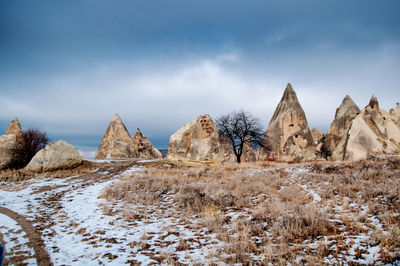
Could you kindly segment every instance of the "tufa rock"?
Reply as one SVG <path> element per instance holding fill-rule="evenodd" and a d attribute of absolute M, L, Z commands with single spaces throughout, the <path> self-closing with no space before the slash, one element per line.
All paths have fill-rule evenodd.
<path fill-rule="evenodd" d="M 99 147 L 96 157 L 96 159 L 121 159 L 136 158 L 137 156 L 135 148 L 135 144 L 129 133 L 118 114 L 114 114 L 114 115 L 108 127 Z"/>
<path fill-rule="evenodd" d="M 343 160 L 344 156 L 345 149 L 348 131 L 349 131 L 353 121 L 356 116 L 360 113 L 360 109 L 348 95 L 346 95 L 341 104 L 336 110 L 335 116 L 330 128 L 326 134 L 323 142 L 322 149 L 327 153 L 331 155 L 331 159 L 336 160 Z"/>
<path fill-rule="evenodd" d="M 311 130 L 311 134 L 315 145 L 316 144 L 317 145 L 322 139 L 324 136 L 322 132 L 316 128 L 314 128 Z"/>
<path fill-rule="evenodd" d="M 221 144 L 224 154 L 224 162 L 237 162 L 237 160 L 236 155 L 235 155 L 229 140 L 225 135 L 222 139 L 220 139 Z M 241 162 L 253 162 L 257 160 L 256 158 L 256 154 L 254 150 L 249 142 L 245 142 L 243 146 L 243 150 L 241 158 Z"/>
<path fill-rule="evenodd" d="M 0 169 L 3 169 L 8 167 L 10 162 L 15 158 L 12 151 L 20 146 L 17 146 L 23 144 L 24 139 L 23 138 L 23 133 L 22 128 L 17 117 L 10 122 L 5 135 L 0 136 Z"/>
<path fill-rule="evenodd" d="M 56 170 L 61 169 L 70 169 L 79 166 L 83 161 L 77 149 L 73 146 L 62 140 L 57 141 L 59 142 L 53 142 L 49 144 L 43 149 L 36 154 L 25 168 L 26 170 L 36 172 L 43 172 Z"/>
<path fill-rule="evenodd" d="M 14 118 L 9 124 L 7 130 L 6 129 L 6 134 L 13 134 L 17 136 L 21 136 L 23 135 L 23 131 L 20 123 L 18 119 L 19 118 Z"/>
<path fill-rule="evenodd" d="M 399 128 L 400 126 L 400 104 L 397 104 L 396 107 L 392 108 L 389 113 L 392 119 L 396 124 Z"/>
<path fill-rule="evenodd" d="M 312 159 L 315 155 L 313 139 L 309 128 L 305 114 L 290 83 L 289 83 L 275 111 L 267 129 L 264 135 L 264 142 L 269 144 L 269 149 L 261 149 L 259 153 L 259 159 L 264 160 L 262 159 L 272 158 L 280 160 L 294 160 L 298 161 L 306 159 Z"/>
<path fill-rule="evenodd" d="M 345 148 L 344 159 L 349 160 L 356 160 L 369 157 L 369 156 L 381 154 L 391 154 L 400 152 L 400 128 L 395 124 L 393 120 L 386 117 L 387 113 L 379 108 L 379 105 L 376 97 L 372 96 L 368 105 L 355 117 L 349 130 Z"/>
<path fill-rule="evenodd" d="M 155 158 L 162 158 L 162 156 L 161 152 L 157 149 L 148 141 L 147 137 L 143 136 L 139 128 L 138 128 L 134 136 L 132 136 L 133 141 L 135 145 L 136 154 L 137 158 L 142 158 L 146 159 Z"/>
<path fill-rule="evenodd" d="M 221 145 L 217 128 L 211 118 L 207 113 L 198 117 L 197 119 L 186 124 L 170 137 L 168 153 L 167 157 L 171 159 L 210 160 L 224 161 L 224 151 Z"/>

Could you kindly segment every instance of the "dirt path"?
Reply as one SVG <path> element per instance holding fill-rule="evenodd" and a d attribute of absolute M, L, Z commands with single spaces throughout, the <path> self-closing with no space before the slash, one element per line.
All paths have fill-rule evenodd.
<path fill-rule="evenodd" d="M 35 228 L 30 221 L 25 218 L 17 213 L 9 209 L 0 206 L 0 213 L 4 214 L 8 216 L 14 220 L 18 222 L 19 225 L 23 228 L 26 233 L 35 252 L 35 255 L 38 265 L 52 265 L 50 258 L 48 254 L 45 249 L 45 246 L 41 237 L 41 235 Z"/>

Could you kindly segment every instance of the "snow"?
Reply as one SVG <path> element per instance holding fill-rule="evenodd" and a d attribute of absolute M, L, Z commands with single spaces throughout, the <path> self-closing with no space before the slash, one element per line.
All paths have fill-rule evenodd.
<path fill-rule="evenodd" d="M 34 250 L 29 245 L 29 240 L 26 235 L 26 234 L 20 225 L 14 220 L 8 216 L 0 213 L 0 233 L 3 237 L 4 242 L 6 246 L 5 255 L 5 259 L 11 259 L 12 255 L 10 253 L 18 252 L 19 256 L 23 256 L 26 258 L 20 263 L 26 263 L 30 265 L 37 265 L 36 260 L 34 257 Z"/>

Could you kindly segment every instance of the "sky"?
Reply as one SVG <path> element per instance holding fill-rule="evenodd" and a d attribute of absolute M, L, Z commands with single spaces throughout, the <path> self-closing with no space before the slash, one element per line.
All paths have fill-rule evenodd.
<path fill-rule="evenodd" d="M 363 109 L 373 94 L 377 96 L 381 107 L 388 110 L 400 102 L 399 78 L 400 72 L 400 2 L 396 0 L 377 1 L 359 0 L 334 1 L 322 0 L 271 0 L 217 0 L 190 1 L 186 0 L 83 0 L 79 1 L 63 0 L 16 0 L 12 1 L 0 0 L 0 134 L 4 134 L 8 124 L 14 117 L 18 117 L 24 129 L 37 128 L 46 131 L 52 140 L 64 139 L 85 152 L 95 152 L 114 113 L 118 112 L 132 136 L 139 127 L 156 147 L 163 150 L 168 147 L 169 136 L 186 123 L 207 112 L 214 118 L 233 111 L 244 110 L 259 118 L 265 130 L 288 82 L 292 85 L 306 114 L 310 128 L 316 127 L 326 133 L 332 121 L 336 110 L 347 93 Z"/>

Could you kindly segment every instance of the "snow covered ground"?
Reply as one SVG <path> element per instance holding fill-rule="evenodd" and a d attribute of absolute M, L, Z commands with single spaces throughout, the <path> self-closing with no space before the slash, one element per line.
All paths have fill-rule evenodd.
<path fill-rule="evenodd" d="M 223 264 L 220 259 L 227 255 L 222 252 L 228 244 L 218 235 L 207 228 L 199 215 L 181 215 L 185 212 L 177 205 L 176 194 L 170 191 L 160 194 L 155 205 L 149 204 L 128 203 L 121 200 L 107 200 L 101 196 L 104 189 L 127 176 L 143 176 L 146 170 L 146 165 L 133 165 L 116 174 L 114 167 L 95 167 L 86 175 L 63 178 L 39 178 L 17 183 L 0 182 L 0 206 L 13 210 L 29 220 L 40 231 L 48 254 L 55 265 L 127 265 L 139 263 L 143 265 L 178 262 L 184 264 L 200 263 L 205 264 L 213 262 Z M 334 196 L 328 203 L 325 195 L 328 184 L 304 177 L 312 172 L 312 168 L 299 166 L 282 169 L 288 176 L 281 181 L 277 193 L 282 193 L 288 188 L 297 187 L 301 193 L 308 195 L 310 199 L 306 205 L 328 210 L 328 221 L 337 225 L 337 232 L 332 234 L 292 245 L 292 248 L 305 247 L 305 252 L 315 253 L 325 246 L 328 255 L 323 258 L 324 263 L 334 264 L 346 261 L 361 264 L 373 264 L 380 261 L 382 254 L 381 246 L 373 241 L 372 235 L 377 232 L 384 236 L 387 232 L 380 219 L 369 210 L 369 206 L 345 197 Z M 6 215 L 0 213 L 0 235 L 7 246 L 7 259 L 11 260 L 17 256 L 23 256 L 18 262 L 36 265 L 34 250 L 30 246 L 28 237 L 17 222 Z M 245 223 L 252 224 L 255 218 L 255 210 L 247 207 L 241 208 L 229 207 L 223 212 L 219 213 L 223 219 L 230 222 L 224 225 L 227 234 L 236 237 L 235 226 Z M 262 169 L 258 168 L 244 171 L 249 178 L 256 178 L 279 170 L 271 168 Z M 259 194 L 249 198 L 249 206 L 255 206 L 272 195 Z M 270 221 L 262 221 L 265 238 L 272 236 Z M 261 261 L 271 254 L 268 250 L 249 257 L 256 261 Z M 248 242 L 261 243 L 260 235 L 249 235 Z M 360 221 L 360 229 L 349 228 L 349 220 Z M 299 254 L 296 259 L 297 263 L 304 263 L 305 256 Z M 93 161 L 99 164 L 112 164 L 117 162 L 111 161 Z M 167 168 L 171 166 L 160 163 Z"/>

